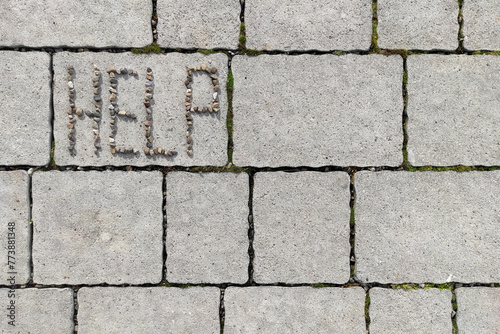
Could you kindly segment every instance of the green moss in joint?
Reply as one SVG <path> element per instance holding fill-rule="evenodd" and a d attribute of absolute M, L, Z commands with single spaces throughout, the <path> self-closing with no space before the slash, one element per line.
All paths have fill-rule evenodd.
<path fill-rule="evenodd" d="M 380 52 L 380 48 L 378 46 L 378 35 L 377 28 L 378 24 L 377 11 L 377 1 L 375 0 L 372 4 L 372 38 L 371 43 L 370 50 L 372 53 L 376 53 Z"/>
<path fill-rule="evenodd" d="M 143 48 L 134 48 L 130 51 L 133 53 L 138 54 L 159 53 L 163 53 L 163 51 L 154 41 L 153 43 Z"/>
<path fill-rule="evenodd" d="M 238 48 L 240 50 L 245 50 L 246 48 L 246 35 L 245 24 L 242 22 L 240 25 L 240 34 Z"/>
<path fill-rule="evenodd" d="M 246 50 L 245 54 L 249 56 L 257 56 L 265 53 L 262 51 L 250 49 L 246 49 Z"/>
<path fill-rule="evenodd" d="M 197 52 L 200 53 L 207 55 L 215 54 L 218 53 L 218 52 L 211 49 L 198 49 Z"/>

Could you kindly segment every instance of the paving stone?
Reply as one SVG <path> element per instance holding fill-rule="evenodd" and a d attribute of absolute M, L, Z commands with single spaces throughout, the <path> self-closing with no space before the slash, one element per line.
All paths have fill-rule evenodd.
<path fill-rule="evenodd" d="M 344 283 L 348 281 L 350 274 L 349 259 L 350 255 L 349 230 L 350 210 L 349 204 L 350 198 L 350 179 L 348 174 L 343 172 L 324 173 L 314 172 L 287 173 L 283 172 L 255 173 L 253 200 L 254 237 L 253 246 L 255 252 L 254 265 L 254 281 L 261 283 L 274 283 L 278 282 L 295 283 L 313 283 L 317 282 Z"/>
<path fill-rule="evenodd" d="M 157 4 L 158 20 L 158 44 L 163 47 L 172 48 L 201 48 L 208 49 L 217 48 L 236 49 L 238 45 L 238 41 L 240 32 L 240 20 L 241 6 L 239 0 L 207 0 L 203 1 L 191 0 L 158 0 Z"/>
<path fill-rule="evenodd" d="M 2 263 L 2 269 L 1 284 L 11 285 L 14 284 L 23 284 L 27 283 L 30 277 L 30 269 L 29 212 L 29 177 L 25 171 L 10 171 L 6 172 L 0 172 L 0 215 L 2 218 L 2 225 L 0 225 L 0 247 L 4 260 Z"/>
<path fill-rule="evenodd" d="M 78 291 L 79 310 L 78 315 L 78 333 L 175 333 L 220 333 L 219 314 L 219 307 L 220 293 L 218 288 L 212 287 L 192 287 L 184 289 L 178 288 L 154 287 L 94 287 L 90 288 L 84 287 Z"/>
<path fill-rule="evenodd" d="M 60 289 L 53 288 L 41 289 L 28 288 L 14 290 L 14 298 L 8 298 L 11 293 L 9 289 L 0 289 L 0 301 L 3 306 L 4 314 L 0 323 L 0 331 L 3 333 L 45 333 L 64 334 L 73 333 L 74 328 L 73 317 L 73 290 L 68 288 Z M 11 304 L 13 300 L 14 312 L 7 309 Z M 14 321 L 14 326 L 8 322 Z"/>
<path fill-rule="evenodd" d="M 475 0 L 473 1 L 464 1 L 462 9 L 462 13 L 464 20 L 463 26 L 464 42 L 464 48 L 471 50 L 500 50 L 500 37 L 497 32 L 500 30 L 500 8 L 497 1 L 485 0 Z"/>
<path fill-rule="evenodd" d="M 407 127 L 409 140 L 407 149 L 409 162 L 413 165 L 433 165 L 437 166 L 462 165 L 500 165 L 500 147 L 498 143 L 500 136 L 500 115 L 497 111 L 500 107 L 500 93 L 496 86 L 500 79 L 500 59 L 494 56 L 428 55 L 417 55 L 408 57 L 408 122 Z"/>
<path fill-rule="evenodd" d="M 412 0 L 408 1 L 390 0 L 379 0 L 377 3 L 377 13 L 378 23 L 377 27 L 378 37 L 378 45 L 380 48 L 397 49 L 411 49 L 430 50 L 434 49 L 443 50 L 455 50 L 458 46 L 458 36 L 459 26 L 457 17 L 458 17 L 459 8 L 457 0 Z"/>
<path fill-rule="evenodd" d="M 167 175 L 167 233 L 166 242 L 167 258 L 166 262 L 167 274 L 167 280 L 172 283 L 245 283 L 248 279 L 248 267 L 249 263 L 248 248 L 249 244 L 248 235 L 248 218 L 249 182 L 247 173 L 210 173 L 198 174 L 183 172 L 172 172 Z"/>
<path fill-rule="evenodd" d="M 37 52 L 24 53 L 9 51 L 0 51 L 0 107 L 2 114 L 0 118 L 0 141 L 2 145 L 0 149 L 0 165 L 44 165 L 49 162 L 51 145 L 50 138 L 51 129 L 50 90 L 50 57 L 47 53 Z M 0 1 L 0 12 L 4 13 L 1 8 L 5 4 Z M 1 19 L 0 25 L 5 21 Z"/>
<path fill-rule="evenodd" d="M 301 55 L 297 56 L 275 55 L 262 55 L 257 57 L 235 56 L 232 61 L 232 70 L 234 77 L 234 95 L 233 99 L 234 119 L 233 135 L 234 143 L 233 162 L 239 166 L 273 167 L 282 166 L 314 166 L 335 165 L 350 166 L 388 165 L 397 166 L 402 163 L 402 147 L 403 137 L 401 120 L 403 108 L 402 89 L 402 59 L 398 56 L 366 55 L 361 56 L 349 54 L 344 56 L 328 55 Z"/>
<path fill-rule="evenodd" d="M 98 53 L 71 53 L 61 52 L 54 56 L 55 83 L 54 102 L 55 160 L 58 165 L 102 166 L 107 165 L 134 165 L 138 166 L 151 165 L 225 165 L 227 161 L 227 133 L 226 124 L 227 102 L 226 94 L 227 68 L 227 57 L 223 54 L 215 54 L 211 55 L 170 53 L 166 54 Z M 219 95 L 220 111 L 216 113 L 192 113 L 193 125 L 191 133 L 193 149 L 193 156 L 187 154 L 186 132 L 188 128 L 185 113 L 186 81 L 187 75 L 186 66 L 199 66 L 203 64 L 216 67 L 220 88 Z M 68 125 L 69 90 L 67 84 L 67 67 L 73 66 L 75 71 L 73 80 L 76 92 L 75 106 L 89 111 L 94 110 L 94 99 L 92 82 L 93 74 L 93 64 L 96 64 L 102 73 L 101 95 L 102 101 L 102 115 L 99 127 L 102 149 L 98 154 L 94 154 L 94 137 L 91 118 L 85 115 L 78 117 L 75 123 L 76 135 L 75 154 L 69 152 Z M 110 125 L 110 78 L 106 71 L 111 66 L 136 70 L 139 76 L 119 76 L 117 85 L 117 102 L 120 110 L 127 110 L 137 115 L 137 119 L 133 120 L 124 116 L 116 116 L 117 132 L 114 139 L 117 146 L 133 147 L 139 151 L 135 154 L 111 153 L 109 145 Z M 177 155 L 169 157 L 163 155 L 147 156 L 143 153 L 146 146 L 146 120 L 145 93 L 146 73 L 149 66 L 153 72 L 154 86 L 152 108 L 152 128 L 153 146 L 177 152 Z M 192 106 L 208 106 L 211 102 L 214 86 L 206 72 L 196 71 L 193 75 Z"/>
<path fill-rule="evenodd" d="M 327 6 L 321 0 L 309 0 L 298 2 L 292 0 L 280 1 L 278 10 L 276 2 L 262 0 L 253 0 L 245 3 L 245 14 L 246 46 L 251 49 L 268 50 L 284 50 L 288 51 L 297 50 L 368 50 L 371 44 L 372 24 L 372 2 L 368 0 L 335 1 Z"/>
<path fill-rule="evenodd" d="M 500 269 L 498 262 L 500 251 L 498 221 L 500 213 L 500 198 L 492 194 L 498 194 L 500 181 L 500 171 L 482 172 L 389 172 L 356 172 L 354 183 L 356 191 L 355 216 L 356 242 L 356 277 L 363 282 L 398 283 L 413 282 L 413 283 L 476 282 L 488 283 L 500 281 Z"/>
<path fill-rule="evenodd" d="M 29 0 L 23 1 L 5 0 L 0 2 L 0 11 L 3 15 L 0 24 L 0 45 L 10 47 L 17 46 L 40 47 L 48 46 L 87 47 L 141 47 L 152 43 L 151 27 L 152 3 L 146 0 L 104 0 L 88 2 L 84 1 L 69 1 L 61 0 L 43 1 Z"/>
<path fill-rule="evenodd" d="M 370 300 L 370 306 L 369 310 L 370 320 L 370 333 L 376 334 L 379 333 L 389 334 L 410 333 L 452 333 L 452 323 L 451 318 L 452 306 L 451 301 L 452 295 L 450 290 L 428 289 L 409 290 L 407 291 L 400 289 L 395 290 L 380 288 L 374 288 L 369 290 Z"/>
<path fill-rule="evenodd" d="M 457 326 L 460 334 L 496 334 L 500 333 L 500 319 L 498 315 L 500 314 L 500 288 L 474 287 L 456 288 L 457 308 Z"/>
<path fill-rule="evenodd" d="M 262 287 L 230 287 L 225 290 L 224 300 L 225 312 L 224 333 L 230 334 L 235 333 L 327 333 L 331 334 L 340 333 L 366 333 L 364 312 L 365 292 L 360 288 L 338 288 L 284 287 Z"/>
<path fill-rule="evenodd" d="M 133 172 L 109 171 L 69 172 L 36 172 L 33 176 L 33 252 L 34 282 L 44 284 L 96 284 L 101 283 L 124 284 L 159 283 L 162 278 L 163 225 L 162 208 L 162 175 L 158 172 Z"/>

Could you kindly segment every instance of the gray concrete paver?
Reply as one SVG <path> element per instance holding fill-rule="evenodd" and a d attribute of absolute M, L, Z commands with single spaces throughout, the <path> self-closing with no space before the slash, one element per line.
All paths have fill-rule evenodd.
<path fill-rule="evenodd" d="M 170 287 L 84 287 L 79 290 L 78 295 L 79 308 L 78 315 L 79 322 L 78 333 L 115 333 L 119 334 L 148 333 L 210 333 L 214 334 L 220 332 L 219 315 L 219 289 L 214 287 L 192 287 L 183 289 Z"/>
<path fill-rule="evenodd" d="M 260 0 L 253 0 L 245 2 L 245 16 L 246 48 L 262 50 L 282 50 L 286 51 L 303 50 L 368 50 L 371 44 L 372 24 L 372 2 L 368 0 L 359 0 L 337 1 L 326 4 L 319 0 L 307 0 L 298 2 L 290 0 L 282 1 L 278 4 L 272 1 Z"/>
<path fill-rule="evenodd" d="M 111 0 L 89 1 L 75 1 L 55 0 L 47 1 L 27 0 L 23 1 L 11 0 L 0 1 L 0 12 L 3 13 L 0 23 L 0 45 L 11 47 L 22 46 L 35 47 L 142 47 L 153 42 L 151 30 L 152 2 L 145 0 Z"/>
<path fill-rule="evenodd" d="M 166 262 L 167 272 L 167 280 L 172 283 L 245 283 L 248 279 L 248 267 L 249 263 L 248 248 L 248 214 L 249 182 L 247 173 L 212 173 L 198 174 L 183 172 L 172 172 L 167 175 L 167 229 L 166 244 L 167 258 Z"/>
<path fill-rule="evenodd" d="M 408 159 L 411 164 L 417 166 L 425 165 L 442 166 L 465 165 L 500 165 L 500 115 L 497 111 L 500 107 L 500 93 L 496 86 L 500 78 L 500 57 L 484 55 L 472 56 L 454 55 L 410 55 L 408 59 L 408 121 L 407 125 L 408 137 Z"/>
<path fill-rule="evenodd" d="M 465 287 L 456 289 L 457 307 L 457 325 L 460 334 L 496 334 L 500 333 L 500 319 L 498 315 L 500 314 L 500 288 L 478 287 Z"/>
<path fill-rule="evenodd" d="M 342 172 L 324 173 L 312 172 L 286 173 L 282 172 L 257 173 L 254 180 L 253 205 L 254 233 L 253 246 L 255 254 L 254 262 L 254 280 L 259 283 L 315 283 L 320 282 L 343 283 L 349 281 L 350 269 L 349 264 L 350 252 L 349 235 L 350 201 L 349 174 Z"/>
<path fill-rule="evenodd" d="M 412 0 L 408 1 L 388 0 L 379 0 L 377 3 L 377 15 L 378 23 L 377 27 L 378 37 L 378 44 L 379 48 L 396 49 L 439 50 L 455 50 L 458 46 L 458 33 L 459 29 L 458 18 L 459 7 L 457 0 Z"/>
<path fill-rule="evenodd" d="M 500 37 L 497 32 L 500 28 L 500 9 L 498 1 L 484 0 L 475 0 L 473 1 L 464 1 L 463 4 L 462 13 L 464 20 L 463 30 L 464 40 L 464 48 L 471 50 L 500 50 Z"/>
<path fill-rule="evenodd" d="M 36 172 L 33 176 L 33 254 L 34 282 L 42 284 L 129 284 L 158 283 L 162 280 L 163 225 L 162 202 L 162 174 L 156 171 L 150 172 L 95 171 L 83 172 Z"/>
<path fill-rule="evenodd" d="M 396 283 L 410 282 L 414 283 L 477 282 L 491 283 L 500 281 L 500 269 L 498 262 L 500 251 L 498 222 L 500 203 L 500 199 L 492 194 L 497 194 L 500 183 L 500 171 L 459 173 L 450 171 L 446 172 L 385 172 L 360 172 L 355 174 L 354 183 L 356 191 L 355 218 L 356 240 L 355 244 L 356 262 L 355 276 L 363 282 Z"/>
<path fill-rule="evenodd" d="M 369 290 L 370 300 L 370 334 L 424 333 L 447 334 L 452 332 L 452 323 L 451 319 L 452 307 L 451 301 L 452 295 L 450 290 L 429 289 L 407 290 L 399 289 L 373 288 Z"/>
<path fill-rule="evenodd" d="M 327 333 L 332 334 L 339 333 L 366 333 L 364 312 L 365 292 L 360 288 L 350 288 L 346 289 L 334 288 L 286 287 L 263 287 L 228 287 L 225 292 L 225 326 L 224 333 L 230 334 L 237 333 L 258 333 L 264 331 L 268 333 Z"/>
<path fill-rule="evenodd" d="M 51 115 L 50 102 L 51 86 L 50 69 L 50 55 L 42 52 L 34 52 L 24 53 L 12 51 L 0 51 L 0 107 L 2 116 L 0 118 L 0 143 L 0 165 L 28 165 L 41 166 L 49 163 L 51 144 Z M 0 5 L 0 12 L 2 12 L 1 7 L 4 5 L 3 1 Z"/>
<path fill-rule="evenodd" d="M 402 59 L 398 56 L 366 55 L 362 56 L 349 54 L 344 56 L 328 55 L 263 55 L 256 57 L 237 56 L 232 59 L 232 70 L 234 77 L 233 111 L 234 115 L 233 137 L 234 141 L 233 161 L 236 165 L 263 167 L 294 166 L 354 165 L 361 166 L 381 165 L 396 166 L 402 163 L 402 148 L 403 138 L 401 118 L 403 110 L 402 87 Z"/>

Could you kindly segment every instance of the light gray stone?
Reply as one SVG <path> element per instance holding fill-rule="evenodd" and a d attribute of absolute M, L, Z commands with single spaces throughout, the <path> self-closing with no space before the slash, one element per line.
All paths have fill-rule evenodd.
<path fill-rule="evenodd" d="M 14 284 L 23 284 L 27 283 L 30 277 L 30 247 L 29 224 L 30 219 L 29 214 L 29 179 L 27 173 L 23 171 L 10 171 L 6 172 L 0 172 L 0 215 L 2 218 L 2 223 L 0 226 L 0 246 L 2 257 L 2 267 L 1 284 L 11 285 Z M 13 276 L 14 280 L 8 281 Z"/>
<path fill-rule="evenodd" d="M 33 176 L 33 252 L 34 282 L 44 284 L 128 284 L 159 283 L 162 278 L 163 225 L 162 208 L 162 175 L 158 172 L 89 171 L 91 172 L 36 172 Z"/>
<path fill-rule="evenodd" d="M 407 148 L 409 162 L 413 165 L 433 165 L 437 166 L 462 165 L 500 165 L 500 115 L 497 111 L 500 107 L 500 92 L 497 87 L 500 77 L 500 58 L 495 56 L 427 55 L 417 55 L 408 57 L 408 122 L 407 127 L 409 140 Z"/>
<path fill-rule="evenodd" d="M 308 0 L 299 2 L 291 0 L 282 1 L 278 4 L 272 1 L 260 0 L 253 0 L 245 2 L 245 14 L 246 46 L 251 49 L 268 50 L 284 50 L 288 51 L 297 50 L 368 50 L 371 44 L 372 24 L 372 0 L 365 0 L 336 1 L 326 5 L 322 0 Z"/>
<path fill-rule="evenodd" d="M 464 48 L 471 50 L 500 50 L 500 36 L 497 34 L 500 29 L 500 7 L 498 1 L 486 0 L 474 0 L 472 1 L 463 1 L 462 13 L 464 20 L 463 28 L 464 40 Z"/>
<path fill-rule="evenodd" d="M 378 165 L 398 166 L 402 163 L 402 149 L 403 135 L 401 122 L 403 109 L 402 86 L 402 59 L 398 56 L 362 55 L 301 55 L 297 56 L 277 55 L 262 55 L 257 57 L 235 56 L 231 65 L 234 78 L 234 95 L 233 99 L 234 119 L 233 135 L 234 143 L 233 162 L 239 166 L 253 166 L 257 167 L 347 165 L 365 166 Z"/>
<path fill-rule="evenodd" d="M 161 287 L 94 287 L 90 288 L 84 287 L 78 291 L 78 301 L 79 305 L 78 316 L 78 333 L 123 333 L 220 333 L 219 312 L 219 305 L 220 293 L 218 288 L 212 287 L 191 287 L 186 289 Z"/>
<path fill-rule="evenodd" d="M 236 49 L 238 45 L 238 41 L 240 32 L 240 18 L 241 8 L 239 0 L 207 0 L 203 1 L 195 0 L 158 0 L 157 4 L 158 20 L 158 42 L 160 46 L 171 48 L 201 48 L 208 49 L 217 48 Z"/>
<path fill-rule="evenodd" d="M 230 287 L 226 289 L 224 297 L 225 312 L 224 333 L 228 334 L 239 333 L 327 333 L 331 334 L 344 333 L 360 334 L 366 332 L 364 311 L 365 293 L 362 288 L 344 288 L 278 287 L 263 287 Z"/>
<path fill-rule="evenodd" d="M 227 161 L 227 133 L 226 124 L 227 102 L 226 91 L 227 73 L 227 57 L 223 54 L 204 55 L 199 53 L 195 54 L 183 54 L 177 53 L 140 55 L 129 53 L 103 53 L 57 53 L 54 58 L 55 82 L 54 101 L 55 161 L 60 165 L 98 166 L 113 165 L 134 165 L 138 166 L 151 165 L 225 165 Z M 186 66 L 199 66 L 203 64 L 216 67 L 221 89 L 219 93 L 220 109 L 219 113 L 192 113 L 193 119 L 193 157 L 187 155 L 185 106 L 186 88 L 184 83 L 187 77 Z M 69 106 L 69 92 L 67 84 L 67 66 L 73 66 L 75 70 L 74 84 L 76 92 L 76 106 L 88 110 L 93 110 L 93 98 L 92 79 L 93 64 L 96 64 L 102 73 L 102 118 L 100 124 L 100 131 L 102 150 L 96 155 L 94 154 L 92 120 L 87 116 L 79 117 L 75 124 L 76 134 L 76 152 L 73 156 L 68 149 L 68 116 L 66 111 Z M 117 146 L 130 146 L 140 151 L 136 154 L 111 154 L 108 142 L 110 131 L 110 78 L 106 72 L 109 66 L 137 70 L 138 76 L 118 77 L 117 100 L 119 108 L 137 114 L 137 120 L 131 120 L 117 115 L 117 132 L 115 138 Z M 149 66 L 153 70 L 154 90 L 152 108 L 154 146 L 178 152 L 176 156 L 146 156 L 143 151 L 146 144 L 145 128 L 146 110 L 144 103 L 145 95 L 146 71 Z M 204 72 L 196 72 L 193 76 L 193 106 L 209 106 L 213 93 L 213 85 L 209 76 Z"/>
<path fill-rule="evenodd" d="M 0 2 L 0 11 L 3 15 L 0 24 L 0 46 L 17 46 L 40 47 L 50 46 L 87 47 L 141 47 L 153 42 L 151 31 L 152 1 L 143 0 L 122 0 L 78 1 L 55 0 L 47 1 L 25 0 L 27 1 L 5 0 Z"/>
<path fill-rule="evenodd" d="M 229 173 L 212 173 L 196 174 L 184 172 L 172 172 L 167 175 L 167 232 L 166 243 L 167 257 L 166 264 L 168 281 L 178 283 L 245 283 L 248 279 L 248 267 L 249 263 L 248 248 L 249 244 L 248 235 L 248 221 L 249 179 L 246 173 L 237 174 Z"/>
<path fill-rule="evenodd" d="M 73 291 L 68 288 L 61 289 L 51 288 L 43 289 L 26 288 L 14 290 L 15 297 L 9 298 L 10 291 L 7 289 L 0 289 L 0 302 L 2 306 L 3 319 L 0 322 L 0 331 L 3 333 L 43 333 L 66 334 L 73 333 L 74 329 L 73 316 Z M 7 308 L 12 302 L 14 300 L 15 314 L 13 314 Z M 15 316 L 14 326 L 7 322 L 14 320 L 7 316 L 11 314 Z"/>
<path fill-rule="evenodd" d="M 456 288 L 457 308 L 457 326 L 460 334 L 500 334 L 500 288 L 474 287 Z"/>
<path fill-rule="evenodd" d="M 369 290 L 370 300 L 370 306 L 369 310 L 370 320 L 370 333 L 373 334 L 426 333 L 445 334 L 452 333 L 452 323 L 451 318 L 452 306 L 451 301 L 452 295 L 450 290 L 428 289 L 409 290 L 395 289 L 374 288 Z"/>
<path fill-rule="evenodd" d="M 295 173 L 274 172 L 255 174 L 253 198 L 254 237 L 253 246 L 255 252 L 254 265 L 254 280 L 259 283 L 274 283 L 278 282 L 295 283 L 313 283 L 317 282 L 344 283 L 348 281 L 350 273 L 349 259 L 350 255 L 349 233 L 350 207 L 349 174 L 342 172 L 325 173 L 315 172 L 303 172 Z"/>
<path fill-rule="evenodd" d="M 37 52 L 24 53 L 9 51 L 0 51 L 0 107 L 2 115 L 0 119 L 0 143 L 0 165 L 44 165 L 49 162 L 51 145 L 50 139 L 51 127 L 51 112 L 50 107 L 51 81 L 49 68 L 50 64 L 50 57 L 47 53 Z M 4 17 L 4 12 L 1 8 L 5 3 L 0 1 L 0 11 Z M 6 22 L 2 19 L 0 25 Z"/>
<path fill-rule="evenodd" d="M 356 191 L 355 216 L 356 242 L 355 241 L 356 263 L 355 276 L 363 282 L 397 283 L 414 282 L 412 283 L 477 282 L 487 283 L 500 281 L 500 269 L 498 262 L 500 251 L 498 222 L 500 214 L 500 198 L 494 194 L 499 193 L 500 171 L 482 172 L 388 172 L 364 172 L 356 173 L 354 183 Z"/>
<path fill-rule="evenodd" d="M 387 49 L 454 50 L 458 47 L 458 36 L 459 26 L 457 17 L 458 17 L 459 8 L 457 0 L 411 0 L 407 1 L 393 0 L 377 0 L 378 36 L 378 47 Z"/>

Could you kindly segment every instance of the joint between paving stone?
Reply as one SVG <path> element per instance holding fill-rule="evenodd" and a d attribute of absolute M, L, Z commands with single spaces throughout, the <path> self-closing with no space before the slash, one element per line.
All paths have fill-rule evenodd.
<path fill-rule="evenodd" d="M 79 287 L 74 287 L 73 290 L 73 324 L 74 334 L 77 334 L 78 330 L 78 311 L 79 307 L 78 300 L 78 295 Z"/>
<path fill-rule="evenodd" d="M 365 319 L 366 333 L 369 334 L 370 334 L 370 326 L 371 320 L 369 311 L 370 307 L 371 300 L 370 297 L 370 288 L 367 288 L 365 294 L 365 302 L 364 311 Z"/>
<path fill-rule="evenodd" d="M 463 0 L 457 0 L 459 8 L 458 12 L 457 19 L 459 25 L 458 36 L 458 45 L 457 52 L 459 53 L 463 53 L 465 52 L 464 43 L 464 38 L 463 29 L 464 25 L 463 18 L 463 11 L 462 13 L 463 7 Z"/>
<path fill-rule="evenodd" d="M 255 173 L 252 169 L 249 173 L 249 196 L 248 205 L 249 209 L 248 222 L 248 238 L 249 242 L 248 253 L 249 257 L 248 274 L 248 279 L 247 284 L 251 285 L 255 284 L 253 276 L 254 272 L 254 265 L 255 253 L 253 244 L 254 240 L 254 230 L 253 201 L 254 187 L 255 177 Z"/>
<path fill-rule="evenodd" d="M 224 332 L 225 313 L 224 300 L 225 288 L 220 288 L 220 292 L 219 311 L 219 316 L 220 330 L 220 334 L 223 334 Z"/>
<path fill-rule="evenodd" d="M 350 182 L 350 199 L 349 203 L 350 211 L 350 218 L 349 227 L 350 231 L 349 235 L 350 251 L 350 257 L 349 261 L 350 265 L 350 275 L 349 282 L 356 282 L 355 273 L 356 264 L 355 245 L 355 211 L 356 193 L 355 189 L 354 178 L 355 172 L 349 172 Z"/>
<path fill-rule="evenodd" d="M 162 281 L 160 284 L 167 282 L 166 275 L 167 271 L 166 264 L 168 254 L 167 253 L 166 241 L 167 233 L 167 212 L 166 208 L 167 202 L 167 195 L 166 174 L 164 171 L 162 174 L 163 179 L 162 182 L 162 194 L 163 198 L 162 205 L 162 217 L 163 219 L 162 230 L 163 228 L 162 235 Z"/>
<path fill-rule="evenodd" d="M 457 334 L 459 333 L 457 321 L 457 313 L 458 309 L 456 291 L 456 286 L 454 283 L 453 286 L 451 290 L 452 295 L 451 302 L 452 307 L 451 318 L 453 334 Z"/>

